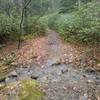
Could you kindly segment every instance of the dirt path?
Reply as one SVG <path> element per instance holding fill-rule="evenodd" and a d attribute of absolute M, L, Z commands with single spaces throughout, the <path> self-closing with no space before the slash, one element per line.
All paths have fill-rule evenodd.
<path fill-rule="evenodd" d="M 45 100 L 100 100 L 100 96 L 99 98 L 100 92 L 100 74 L 96 72 L 93 70 L 75 69 L 75 67 L 74 62 L 76 58 L 80 56 L 80 51 L 79 51 L 73 46 L 72 48 L 72 45 L 68 44 L 67 45 L 62 42 L 59 37 L 58 34 L 53 31 L 49 30 L 48 35 L 48 39 L 49 49 L 50 57 L 47 61 L 47 63 L 44 68 L 43 68 L 41 72 L 45 73 L 40 75 L 43 77 L 37 80 L 49 83 L 47 87 L 45 87 L 45 91 L 47 94 L 47 98 L 46 96 Z M 83 60 L 82 64 L 84 62 Z M 35 70 L 34 74 L 36 72 Z"/>
<path fill-rule="evenodd" d="M 10 73 L 9 74 L 10 78 L 5 82 L 9 83 L 16 82 L 16 78 L 17 78 L 17 81 L 30 78 L 35 79 L 39 82 L 41 83 L 44 88 L 43 90 L 46 94 L 46 97 L 43 98 L 43 100 L 100 100 L 100 73 L 95 71 L 96 70 L 90 69 L 84 70 L 82 66 L 85 61 L 82 58 L 82 63 L 77 65 L 77 69 L 75 63 L 77 59 L 79 62 L 82 52 L 79 51 L 84 48 L 79 47 L 77 48 L 73 45 L 63 43 L 57 33 L 51 30 L 48 31 L 48 36 L 44 38 L 37 42 L 35 46 L 36 46 L 35 50 L 40 52 L 37 52 L 38 57 L 33 61 L 35 61 L 35 65 L 33 62 L 30 66 L 23 66 L 20 68 L 15 68 L 17 69 Z M 33 50 L 34 45 L 32 41 L 30 50 Z M 27 49 L 27 50 L 25 49 L 28 53 L 29 49 L 29 48 Z M 37 44 L 41 44 L 39 47 Z M 27 46 L 25 47 L 22 48 L 27 48 Z M 14 100 L 13 97 L 12 100 Z M 15 76 L 17 77 L 13 77 L 14 76 Z"/>

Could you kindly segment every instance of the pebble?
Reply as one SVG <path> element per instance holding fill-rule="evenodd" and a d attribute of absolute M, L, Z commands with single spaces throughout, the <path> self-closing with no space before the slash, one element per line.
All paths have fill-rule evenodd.
<path fill-rule="evenodd" d="M 97 67 L 100 67 L 100 63 L 99 64 L 98 62 Z"/>
<path fill-rule="evenodd" d="M 60 65 L 61 64 L 60 59 L 61 58 L 56 58 L 58 57 L 51 59 L 47 61 L 48 64 L 46 65 L 52 66 L 56 65 Z"/>
<path fill-rule="evenodd" d="M 67 89 L 64 85 L 63 88 L 65 91 Z"/>
<path fill-rule="evenodd" d="M 73 90 L 77 90 L 77 88 L 75 87 L 73 87 Z"/>
<path fill-rule="evenodd" d="M 42 65 L 41 68 L 44 68 L 46 66 Z"/>
<path fill-rule="evenodd" d="M 94 81 L 92 80 L 88 80 L 88 83 L 92 83 Z"/>
<path fill-rule="evenodd" d="M 5 82 L 6 78 L 5 76 L 4 78 L 2 78 L 0 79 L 0 83 Z"/>
<path fill-rule="evenodd" d="M 88 98 L 84 96 L 82 96 L 78 99 L 81 100 L 88 100 Z"/>
<path fill-rule="evenodd" d="M 87 99 L 88 96 L 85 92 L 84 97 L 86 97 Z"/>

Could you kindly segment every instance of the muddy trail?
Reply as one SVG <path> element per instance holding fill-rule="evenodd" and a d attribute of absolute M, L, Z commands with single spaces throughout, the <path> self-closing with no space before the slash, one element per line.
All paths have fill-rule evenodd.
<path fill-rule="evenodd" d="M 92 69 L 84 69 L 84 66 L 82 66 L 84 62 L 84 58 L 81 63 L 82 64 L 80 64 L 76 66 L 74 62 L 75 62 L 76 57 L 80 55 L 80 52 L 71 45 L 69 44 L 65 45 L 56 32 L 49 30 L 48 32 L 48 36 L 46 37 L 47 41 L 46 42 L 46 46 L 42 48 L 46 53 L 47 56 L 43 58 L 41 57 L 37 57 L 39 58 L 35 60 L 34 59 L 35 63 L 34 62 L 29 66 L 24 66 L 16 69 L 8 74 L 9 77 L 7 77 L 6 82 L 7 84 L 15 82 L 21 80 L 27 79 L 29 78 L 37 80 L 43 86 L 43 90 L 46 94 L 46 96 L 42 99 L 45 100 L 100 100 L 100 74 L 99 72 Z M 10 96 L 10 100 L 14 100 L 14 93 L 12 92 Z"/>

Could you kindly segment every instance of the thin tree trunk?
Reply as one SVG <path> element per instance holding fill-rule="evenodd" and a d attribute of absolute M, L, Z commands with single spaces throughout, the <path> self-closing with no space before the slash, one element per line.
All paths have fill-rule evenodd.
<path fill-rule="evenodd" d="M 21 26 L 23 26 L 24 14 L 24 9 L 23 9 L 21 14 L 21 18 L 20 27 L 19 37 L 18 44 L 18 49 L 20 49 L 21 42 L 21 38 L 23 31 L 23 27 Z"/>
<path fill-rule="evenodd" d="M 81 0 L 78 0 L 78 9 L 80 9 L 81 5 Z"/>
<path fill-rule="evenodd" d="M 52 7 L 52 11 L 56 10 L 55 9 L 54 0 L 51 0 Z"/>
<path fill-rule="evenodd" d="M 18 49 L 20 49 L 21 41 L 21 37 L 23 33 L 23 26 L 24 16 L 25 10 L 31 1 L 32 0 L 30 0 L 24 4 L 24 7 L 22 7 L 21 18 L 20 27 L 19 36 L 18 45 Z"/>

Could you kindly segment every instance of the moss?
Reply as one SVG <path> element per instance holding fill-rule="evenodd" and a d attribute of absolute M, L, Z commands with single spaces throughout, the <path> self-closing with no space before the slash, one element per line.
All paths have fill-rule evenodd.
<path fill-rule="evenodd" d="M 21 82 L 21 86 L 22 86 L 20 91 L 19 94 L 19 100 L 41 100 L 45 95 L 41 90 L 37 82 L 33 80 L 29 79 L 30 80 L 25 80 Z"/>
<path fill-rule="evenodd" d="M 40 86 L 37 82 L 37 81 L 31 79 L 27 79 L 27 80 L 20 81 L 10 84 L 7 85 L 1 84 L 0 87 L 1 90 L 6 91 L 5 94 L 2 92 L 1 91 L 2 97 L 7 98 L 5 99 L 1 99 L 4 100 L 9 100 L 7 99 L 8 97 L 9 92 L 8 94 L 9 91 L 11 95 L 15 94 L 14 90 L 15 92 L 16 90 L 16 95 L 13 96 L 15 97 L 10 97 L 14 100 L 16 100 L 17 97 L 17 100 L 42 100 L 45 95 L 46 94 L 42 91 Z"/>

